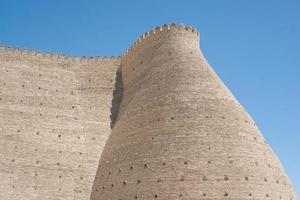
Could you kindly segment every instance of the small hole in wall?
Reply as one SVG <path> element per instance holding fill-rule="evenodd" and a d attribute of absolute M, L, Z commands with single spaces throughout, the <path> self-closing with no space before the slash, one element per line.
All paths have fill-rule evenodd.
<path fill-rule="evenodd" d="M 127 181 L 123 181 L 123 185 L 127 185 Z"/>
<path fill-rule="evenodd" d="M 224 196 L 228 196 L 228 193 L 226 192 L 225 191 Z"/>
<path fill-rule="evenodd" d="M 40 77 L 43 75 L 39 74 L 39 78 Z"/>
<path fill-rule="evenodd" d="M 202 179 L 203 181 L 207 181 L 207 177 L 205 175 Z"/>
<path fill-rule="evenodd" d="M 206 193 L 203 193 L 202 196 L 206 196 Z"/>
<path fill-rule="evenodd" d="M 168 55 L 171 55 L 171 52 L 168 52 Z"/>
<path fill-rule="evenodd" d="M 138 196 L 136 194 L 134 198 L 137 199 L 138 199 Z"/>
<path fill-rule="evenodd" d="M 25 86 L 23 83 L 22 87 L 24 88 Z"/>
<path fill-rule="evenodd" d="M 147 164 L 144 164 L 144 169 L 146 169 L 148 167 Z"/>
<path fill-rule="evenodd" d="M 180 197 L 183 197 L 183 195 L 181 194 L 177 195 Z"/>
<path fill-rule="evenodd" d="M 36 135 L 39 135 L 41 133 L 37 132 L 36 131 Z"/>
<path fill-rule="evenodd" d="M 171 120 L 174 120 L 174 117 L 170 117 Z"/>
<path fill-rule="evenodd" d="M 188 161 L 184 161 L 184 165 L 187 165 L 188 163 Z"/>
<path fill-rule="evenodd" d="M 249 181 L 249 178 L 247 177 L 244 178 L 246 179 L 244 180 Z"/>
<path fill-rule="evenodd" d="M 134 168 L 134 166 L 132 166 L 131 165 L 130 170 L 133 170 Z"/>
<path fill-rule="evenodd" d="M 15 160 L 16 159 L 12 159 L 11 162 L 14 162 Z"/>
<path fill-rule="evenodd" d="M 75 106 L 72 106 L 72 109 L 75 109 Z"/>
<path fill-rule="evenodd" d="M 137 180 L 137 184 L 140 184 L 141 182 L 141 180 Z"/>
<path fill-rule="evenodd" d="M 19 129 L 17 131 L 19 134 L 21 130 Z"/>
<path fill-rule="evenodd" d="M 88 82 L 91 82 L 91 79 L 89 79 Z"/>
<path fill-rule="evenodd" d="M 252 193 L 247 194 L 250 196 L 252 196 Z"/>
<path fill-rule="evenodd" d="M 228 181 L 230 179 L 226 176 L 224 176 L 224 181 Z"/>
<path fill-rule="evenodd" d="M 59 177 L 60 178 L 62 178 L 61 174 Z"/>
<path fill-rule="evenodd" d="M 154 198 L 158 198 L 158 195 L 156 194 L 155 193 Z"/>
<path fill-rule="evenodd" d="M 41 90 L 41 87 L 38 87 L 39 90 Z"/>
<path fill-rule="evenodd" d="M 164 162 L 161 164 L 164 166 L 167 164 Z"/>
<path fill-rule="evenodd" d="M 266 197 L 269 197 L 269 194 L 266 194 Z"/>
<path fill-rule="evenodd" d="M 159 178 L 157 181 L 158 183 L 162 182 L 162 179 Z"/>
<path fill-rule="evenodd" d="M 143 64 L 145 62 L 141 61 L 140 64 Z"/>
<path fill-rule="evenodd" d="M 114 184 L 112 182 L 111 187 L 114 187 Z"/>
<path fill-rule="evenodd" d="M 38 173 L 35 173 L 36 178 L 38 175 Z"/>
<path fill-rule="evenodd" d="M 182 183 L 185 179 L 184 176 L 181 176 L 180 180 Z"/>
<path fill-rule="evenodd" d="M 61 135 L 59 133 L 58 137 L 61 138 Z"/>

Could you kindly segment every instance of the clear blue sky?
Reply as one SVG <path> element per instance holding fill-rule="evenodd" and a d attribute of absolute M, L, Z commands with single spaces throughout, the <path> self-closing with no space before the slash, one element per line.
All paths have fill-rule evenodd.
<path fill-rule="evenodd" d="M 279 157 L 295 187 L 300 195 L 300 33 L 300 1 L 294 0 L 171 0 L 146 0 L 124 1 L 108 0 L 104 1 L 96 0 L 34 0 L 0 0 L 0 43 L 10 45 L 38 49 L 46 51 L 77 55 L 120 55 L 144 32 L 164 23 L 183 22 L 198 28 L 201 33 L 201 48 L 210 63 L 242 104 L 255 119 L 265 137 Z"/>

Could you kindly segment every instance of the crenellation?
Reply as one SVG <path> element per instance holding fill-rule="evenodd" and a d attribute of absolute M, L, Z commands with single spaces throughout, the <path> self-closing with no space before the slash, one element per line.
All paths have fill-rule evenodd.
<path fill-rule="evenodd" d="M 16 47 L 14 48 L 6 45 L 2 45 L 0 49 L 0 57 L 4 57 L 9 60 L 14 61 L 23 62 L 21 61 L 28 62 L 43 62 L 41 63 L 50 62 L 63 62 L 75 64 L 83 63 L 112 62 L 117 62 L 121 60 L 121 56 L 113 56 L 109 57 L 105 56 L 99 57 L 101 56 L 97 56 L 97 58 L 91 57 L 81 56 L 83 57 L 76 56 L 74 57 L 71 55 L 66 56 L 64 53 L 50 53 L 47 51 L 44 52 L 40 50 L 36 51 L 33 49 L 28 50 L 27 48 L 22 48 L 20 51 L 20 47 Z"/>

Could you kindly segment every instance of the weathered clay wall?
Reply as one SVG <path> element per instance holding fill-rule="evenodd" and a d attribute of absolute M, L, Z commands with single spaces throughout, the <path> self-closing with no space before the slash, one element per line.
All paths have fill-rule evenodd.
<path fill-rule="evenodd" d="M 7 200 L 85 200 L 89 199 L 91 190 L 102 149 L 110 132 L 110 118 L 116 73 L 121 61 L 117 58 L 107 59 L 75 59 L 39 54 L 23 52 L 19 54 L 16 50 L 1 48 L 0 53 L 0 180 L 0 199 Z"/>
<path fill-rule="evenodd" d="M 207 63 L 199 49 L 199 39 L 198 32 L 188 27 L 164 26 L 144 35 L 122 59 L 121 68 L 124 86 L 124 94 L 117 120 L 102 154 L 93 188 L 91 200 L 100 200 L 159 199 L 163 200 L 186 199 L 190 200 L 209 199 L 282 199 L 289 200 L 296 199 L 295 193 L 280 163 L 260 133 L 253 120 L 241 106 Z"/>

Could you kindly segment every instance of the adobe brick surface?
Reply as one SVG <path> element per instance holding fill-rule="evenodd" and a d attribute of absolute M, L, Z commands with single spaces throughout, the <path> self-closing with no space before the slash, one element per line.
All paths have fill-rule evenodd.
<path fill-rule="evenodd" d="M 121 200 L 138 199 L 160 199 L 164 200 L 177 199 L 197 200 L 204 199 L 297 199 L 293 189 L 280 163 L 260 133 L 253 120 L 237 101 L 208 64 L 200 51 L 198 33 L 190 28 L 170 26 L 149 34 L 131 49 L 123 58 L 121 66 L 124 88 L 124 94 L 117 120 L 102 154 L 91 197 L 92 200 L 117 199 Z"/>

